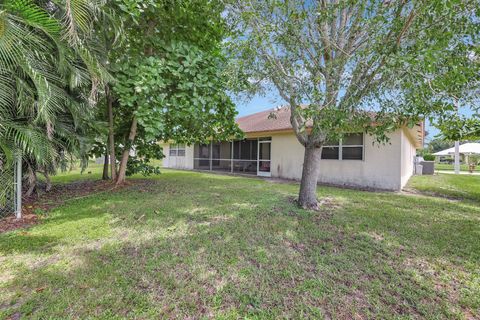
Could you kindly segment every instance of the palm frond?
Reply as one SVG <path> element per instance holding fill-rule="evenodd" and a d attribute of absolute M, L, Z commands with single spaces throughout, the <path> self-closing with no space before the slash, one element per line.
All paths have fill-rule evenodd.
<path fill-rule="evenodd" d="M 4 156 L 16 148 L 21 148 L 27 158 L 42 165 L 53 164 L 58 157 L 79 156 L 88 148 L 91 138 L 94 109 L 90 107 L 97 87 L 112 79 L 102 62 L 106 61 L 104 49 L 93 26 L 99 19 L 110 20 L 113 12 L 104 12 L 103 7 L 105 0 L 49 0 L 47 6 L 43 1 L 27 0 L 5 0 L 0 5 L 0 154 Z"/>

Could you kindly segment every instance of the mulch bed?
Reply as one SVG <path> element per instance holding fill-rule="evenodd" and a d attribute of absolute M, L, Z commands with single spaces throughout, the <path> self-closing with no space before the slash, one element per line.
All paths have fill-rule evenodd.
<path fill-rule="evenodd" d="M 9 231 L 16 229 L 23 228 L 36 224 L 38 221 L 38 216 L 34 214 L 23 214 L 23 217 L 20 219 L 16 219 L 14 215 L 9 216 L 4 218 L 0 221 L 0 233 L 6 232 Z"/>
<path fill-rule="evenodd" d="M 129 180 L 121 186 L 116 186 L 109 181 L 97 180 L 89 180 L 79 181 L 71 183 L 54 185 L 50 192 L 45 192 L 44 186 L 40 184 L 37 189 L 40 191 L 30 197 L 23 197 L 22 215 L 22 219 L 16 219 L 13 214 L 0 220 L 0 233 L 1 233 L 21 228 L 25 228 L 38 223 L 41 221 L 41 214 L 59 206 L 63 204 L 69 200 L 76 199 L 103 192 L 113 191 L 117 191 L 129 186 L 140 186 L 144 184 L 151 184 L 149 180 L 136 179 L 134 180 Z"/>

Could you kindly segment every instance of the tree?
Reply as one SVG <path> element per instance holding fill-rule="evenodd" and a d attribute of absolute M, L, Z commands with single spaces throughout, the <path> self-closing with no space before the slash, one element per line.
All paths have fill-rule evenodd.
<path fill-rule="evenodd" d="M 428 153 L 434 153 L 453 147 L 453 143 L 451 141 L 447 141 L 443 139 L 439 138 L 435 138 L 437 139 L 433 139 L 428 143 L 428 147 L 427 149 Z"/>
<path fill-rule="evenodd" d="M 97 92 L 98 85 L 109 75 L 98 59 L 91 31 L 98 16 L 102 15 L 102 7 L 99 1 L 79 0 L 61 1 L 7 0 L 0 3 L 0 152 L 9 157 L 14 149 L 22 149 L 26 164 L 33 170 L 39 170 L 47 175 L 66 157 L 70 154 L 80 155 L 85 150 L 86 134 L 94 123 L 92 108 Z M 29 180 L 34 181 L 34 172 Z"/>
<path fill-rule="evenodd" d="M 477 114 L 475 117 L 471 117 L 461 116 L 454 113 L 450 113 L 442 117 L 435 122 L 435 126 L 441 130 L 441 136 L 445 139 L 451 141 L 474 140 L 480 139 L 480 120 Z"/>
<path fill-rule="evenodd" d="M 453 97 L 457 96 L 479 76 L 468 57 L 470 52 L 479 49 L 473 44 L 478 43 L 478 2 L 447 0 L 417 1 L 356 0 L 344 1 L 327 0 L 307 1 L 298 0 L 286 1 L 231 0 L 228 7 L 229 21 L 239 36 L 231 42 L 230 51 L 236 59 L 233 68 L 237 85 L 250 93 L 274 88 L 290 107 L 292 127 L 299 141 L 305 148 L 303 171 L 298 200 L 300 207 L 317 208 L 316 188 L 321 162 L 321 151 L 325 141 L 341 139 L 345 134 L 361 131 L 374 135 L 379 143 L 388 141 L 388 133 L 403 125 L 411 125 L 428 115 L 451 109 Z"/>
<path fill-rule="evenodd" d="M 478 44 L 478 29 L 476 29 L 477 37 L 466 37 L 473 45 L 467 54 L 467 59 L 462 59 L 468 61 L 469 72 L 477 75 L 470 85 L 463 87 L 464 90 L 453 96 L 453 102 L 451 107 L 445 112 L 432 117 L 431 121 L 441 132 L 442 137 L 447 140 L 453 141 L 468 140 L 475 140 L 480 139 L 480 116 L 479 112 L 480 108 L 480 88 L 479 84 L 480 80 L 480 47 Z M 470 109 L 471 116 L 467 116 L 459 112 L 459 107 L 466 110 Z M 438 94 L 445 94 L 445 86 L 442 87 L 443 91 L 438 92 Z M 478 20 L 478 11 L 476 16 Z"/>
<path fill-rule="evenodd" d="M 210 138 L 229 138 L 238 132 L 234 120 L 236 113 L 234 106 L 226 92 L 226 80 L 223 71 L 226 63 L 221 50 L 221 43 L 227 33 L 222 16 L 223 7 L 219 1 L 204 0 L 184 1 L 152 0 L 147 3 L 134 0 L 119 0 L 119 6 L 124 12 L 125 40 L 121 48 L 116 49 L 114 76 L 117 80 L 113 88 L 117 103 L 115 111 L 117 134 L 121 138 L 116 145 L 122 145 L 122 150 L 117 178 L 117 185 L 123 183 L 127 172 L 136 170 L 128 170 L 128 165 L 140 168 L 148 168 L 141 158 L 129 162 L 132 146 L 137 152 L 147 155 L 159 154 L 157 141 L 173 139 L 178 142 L 192 143 Z"/>

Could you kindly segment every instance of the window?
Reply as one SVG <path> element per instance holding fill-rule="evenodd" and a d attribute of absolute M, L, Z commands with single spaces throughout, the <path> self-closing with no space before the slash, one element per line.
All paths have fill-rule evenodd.
<path fill-rule="evenodd" d="M 363 134 L 349 134 L 344 137 L 341 142 L 341 148 L 342 152 L 341 157 L 342 160 L 363 160 L 363 144 L 364 146 L 363 138 Z"/>
<path fill-rule="evenodd" d="M 170 148 L 169 153 L 170 156 L 177 156 L 181 157 L 185 156 L 185 145 L 183 144 L 170 144 Z"/>
<path fill-rule="evenodd" d="M 339 159 L 339 146 L 324 146 L 322 150 L 322 159 Z"/>
<path fill-rule="evenodd" d="M 350 135 L 345 135 L 343 139 L 339 141 L 333 141 L 326 142 L 325 146 L 323 146 L 321 159 L 347 160 L 363 160 L 363 134 L 348 134 Z"/>

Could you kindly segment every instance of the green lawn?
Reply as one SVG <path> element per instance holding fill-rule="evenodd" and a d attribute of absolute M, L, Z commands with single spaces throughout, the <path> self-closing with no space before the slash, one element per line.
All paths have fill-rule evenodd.
<path fill-rule="evenodd" d="M 476 175 L 465 175 L 443 174 L 430 176 L 416 176 L 412 177 L 409 183 L 409 187 L 429 195 L 460 199 L 467 199 L 476 201 L 480 203 L 480 176 Z"/>
<path fill-rule="evenodd" d="M 443 170 L 452 171 L 454 170 L 454 166 L 453 164 L 439 163 L 435 163 L 435 170 Z M 469 169 L 467 164 L 461 164 L 460 167 L 460 171 L 468 171 Z M 477 166 L 474 171 L 478 172 L 480 170 L 479 166 Z"/>
<path fill-rule="evenodd" d="M 69 168 L 66 172 L 62 172 L 55 176 L 52 176 L 51 179 L 53 183 L 68 183 L 81 181 L 90 180 L 100 179 L 103 171 L 103 164 L 97 164 L 93 161 L 89 161 L 88 167 L 82 171 L 81 167 L 79 163 L 75 163 L 73 167 Z M 38 177 L 41 182 L 44 182 L 44 176 L 39 173 Z"/>
<path fill-rule="evenodd" d="M 454 181 L 449 177 L 415 177 L 411 184 L 425 192 L 441 183 L 453 184 L 458 193 L 447 195 L 471 199 L 461 201 L 429 196 L 359 191 L 324 187 L 318 189 L 319 197 L 325 200 L 321 212 L 299 210 L 292 201 L 299 185 L 257 179 L 209 174 L 165 170 L 162 175 L 138 182 L 118 191 L 110 191 L 71 201 L 49 212 L 43 222 L 29 229 L 0 234 L 0 318 L 56 319 L 85 318 L 117 319 L 200 318 L 232 319 L 323 318 L 353 319 L 472 318 L 480 313 L 480 205 L 477 188 L 466 187 L 478 185 L 478 179 Z M 64 182 L 71 181 L 72 174 L 55 179 Z M 81 177 L 99 178 L 98 171 Z"/>

